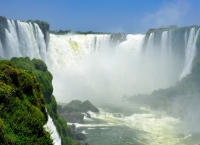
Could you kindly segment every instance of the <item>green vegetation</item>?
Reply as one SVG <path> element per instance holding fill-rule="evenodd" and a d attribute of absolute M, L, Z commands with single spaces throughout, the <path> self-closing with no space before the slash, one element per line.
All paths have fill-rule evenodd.
<path fill-rule="evenodd" d="M 15 66 L 8 61 L 2 60 L 0 63 L 0 122 L 0 144 L 14 144 L 18 145 L 31 144 L 44 144 L 48 145 L 52 144 L 52 140 L 49 133 L 43 128 L 47 121 L 47 114 L 45 108 L 45 104 L 41 90 L 41 88 L 36 78 L 33 73 L 29 71 L 16 68 Z"/>
<path fill-rule="evenodd" d="M 83 35 L 92 34 L 113 34 L 115 33 L 107 32 L 96 32 L 90 31 L 84 32 L 80 31 L 66 30 L 58 30 L 60 31 L 51 30 L 50 33 L 53 34 L 61 35 L 66 34 L 72 33 L 79 34 L 85 34 Z"/>
<path fill-rule="evenodd" d="M 46 104 L 47 110 L 53 121 L 61 138 L 62 142 L 62 145 L 78 144 L 77 143 L 77 142 L 69 138 L 67 134 L 67 125 L 65 120 L 61 118 L 57 112 L 57 104 L 55 98 L 52 94 L 53 90 L 52 81 L 53 78 L 51 74 L 47 69 L 47 67 L 45 63 L 41 60 L 36 59 L 30 60 L 28 57 L 24 58 L 18 58 L 14 57 L 9 61 L 13 64 L 18 68 L 20 68 L 36 76 L 36 78 L 39 83 L 40 84 L 42 93 L 44 97 L 44 100 Z"/>

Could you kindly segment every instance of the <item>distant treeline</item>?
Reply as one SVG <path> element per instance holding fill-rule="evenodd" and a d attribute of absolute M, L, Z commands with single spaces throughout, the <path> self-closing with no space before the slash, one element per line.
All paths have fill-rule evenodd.
<path fill-rule="evenodd" d="M 110 32 L 98 32 L 90 31 L 84 32 L 80 31 L 66 30 L 58 30 L 60 31 L 54 30 L 50 30 L 50 33 L 55 34 L 66 34 L 70 33 L 83 34 L 114 34 Z"/>

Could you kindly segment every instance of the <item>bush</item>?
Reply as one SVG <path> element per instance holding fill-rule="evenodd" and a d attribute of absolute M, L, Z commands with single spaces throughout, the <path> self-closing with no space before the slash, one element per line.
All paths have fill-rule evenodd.
<path fill-rule="evenodd" d="M 45 63 L 41 60 L 36 59 L 30 60 L 28 57 L 24 58 L 18 58 L 14 57 L 9 61 L 17 67 L 22 69 L 26 71 L 26 72 L 34 75 L 39 83 L 42 93 L 44 97 L 44 100 L 46 104 L 47 110 L 52 119 L 61 138 L 61 141 L 62 145 L 69 145 L 74 143 L 76 144 L 77 142 L 72 140 L 68 137 L 67 132 L 67 123 L 61 118 L 57 112 L 57 103 L 54 96 L 52 95 L 53 91 L 52 81 L 53 77 L 49 71 L 48 72 L 47 67 Z"/>
<path fill-rule="evenodd" d="M 40 86 L 36 79 L 36 78 L 33 74 L 21 69 L 17 68 L 8 61 L 0 61 L 0 120 L 0 142 L 6 145 L 7 144 L 52 144 L 52 140 L 49 133 L 43 128 L 47 121 L 47 114 L 45 109 L 45 105 L 43 97 Z"/>

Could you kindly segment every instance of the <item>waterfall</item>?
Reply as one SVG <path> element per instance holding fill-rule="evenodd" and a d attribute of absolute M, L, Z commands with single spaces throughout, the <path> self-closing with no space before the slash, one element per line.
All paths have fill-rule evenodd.
<path fill-rule="evenodd" d="M 109 48 L 110 42 L 110 35 L 106 34 L 90 34 L 86 35 L 76 34 L 58 35 L 50 34 L 50 41 L 48 51 L 48 55 L 47 55 L 50 67 L 53 70 L 65 68 L 67 66 L 72 66 L 75 64 L 84 57 L 89 54 L 105 50 Z"/>
<path fill-rule="evenodd" d="M 123 42 L 118 45 L 118 48 L 123 49 L 129 52 L 135 57 L 139 57 L 139 55 L 141 55 L 142 46 L 144 39 L 145 35 L 139 34 L 136 35 L 128 34 L 126 37 L 127 40 Z"/>
<path fill-rule="evenodd" d="M 200 29 L 197 30 L 196 35 L 195 32 L 195 28 L 192 28 L 190 31 L 189 37 L 187 43 L 185 51 L 185 61 L 183 70 L 179 78 L 180 81 L 183 77 L 184 77 L 191 72 L 192 64 L 193 60 L 196 55 L 196 44 L 199 34 Z"/>
<path fill-rule="evenodd" d="M 1 39 L 0 42 L 0 59 L 5 57 L 4 56 L 4 55 L 2 46 Z"/>
<path fill-rule="evenodd" d="M 161 58 L 163 62 L 168 61 L 170 61 L 168 59 L 169 47 L 168 32 L 169 31 L 165 31 L 162 33 L 161 40 Z"/>
<path fill-rule="evenodd" d="M 187 32 L 187 28 L 184 35 L 184 40 L 185 50 L 186 52 L 187 44 L 187 34 L 188 36 Z"/>
<path fill-rule="evenodd" d="M 96 35 L 88 34 L 86 37 L 85 43 L 85 47 L 89 49 L 85 49 L 86 53 L 90 53 L 95 51 L 96 47 L 97 36 Z"/>
<path fill-rule="evenodd" d="M 200 30 L 196 30 L 193 28 L 188 29 L 188 27 L 177 29 L 161 29 L 155 30 L 148 36 L 144 39 L 145 35 L 121 34 L 68 34 L 60 35 L 50 34 L 46 38 L 50 41 L 46 43 L 42 31 L 38 25 L 34 23 L 29 23 L 11 20 L 7 20 L 8 25 L 8 29 L 5 29 L 5 38 L 0 40 L 0 56 L 5 59 L 9 59 L 14 56 L 19 57 L 30 57 L 30 59 L 36 58 L 41 59 L 48 65 L 49 70 L 53 73 L 56 71 L 68 70 L 79 65 L 76 69 L 78 71 L 84 68 L 86 64 L 98 63 L 101 65 L 104 63 L 109 66 L 101 66 L 107 70 L 102 70 L 102 74 L 109 70 L 108 74 L 114 71 L 109 69 L 116 65 L 114 61 L 121 63 L 125 63 L 128 67 L 124 66 L 115 72 L 123 74 L 125 69 L 132 71 L 130 78 L 134 76 L 141 86 L 145 84 L 148 88 L 146 81 L 150 82 L 152 81 L 154 85 L 150 86 L 148 91 L 145 93 L 149 93 L 155 89 L 164 88 L 171 86 L 179 79 L 181 79 L 191 72 L 192 62 L 196 54 L 196 43 Z M 138 89 L 138 93 L 142 93 L 139 87 Z M 80 73 L 87 73 L 87 71 L 84 70 Z M 91 67 L 98 67 L 98 64 L 97 65 Z M 109 65 L 113 62 L 113 66 Z M 108 79 L 106 75 L 105 80 Z M 124 85 L 130 85 L 125 83 L 124 83 Z M 140 50 L 146 50 L 145 52 Z M 139 80 L 140 77 L 143 80 Z M 118 83 L 116 82 L 113 86 Z M 145 45 L 143 44 L 145 40 Z M 143 49 L 142 47 L 146 45 Z M 88 62 L 90 60 L 93 62 Z M 134 87 L 136 88 L 140 85 Z M 109 76 L 113 77 L 114 75 Z M 130 59 L 130 61 L 126 60 Z M 144 76 L 148 76 L 148 78 Z"/>
<path fill-rule="evenodd" d="M 61 140 L 55 126 L 53 122 L 51 117 L 48 115 L 48 120 L 47 124 L 44 125 L 44 127 L 51 135 L 52 140 L 53 138 L 53 144 L 56 145 L 61 145 Z"/>
<path fill-rule="evenodd" d="M 96 51 L 102 50 L 103 49 L 107 49 L 110 45 L 110 35 L 96 35 Z"/>
<path fill-rule="evenodd" d="M 146 52 L 146 56 L 147 60 L 151 58 L 150 57 L 153 55 L 152 51 L 153 53 L 154 42 L 153 44 L 154 38 L 154 33 L 151 33 L 148 40 L 147 45 Z"/>
<path fill-rule="evenodd" d="M 9 30 L 5 29 L 5 39 L 3 43 L 1 40 L 0 53 L 1 53 L 0 56 L 4 58 L 5 59 L 9 59 L 12 57 L 30 57 L 30 59 L 36 58 L 41 59 L 47 63 L 48 63 L 47 58 L 46 50 L 46 46 L 44 38 L 44 36 L 42 33 L 42 32 L 37 24 L 32 25 L 31 23 L 20 22 L 20 21 L 7 20 L 8 25 L 8 29 Z"/>
<path fill-rule="evenodd" d="M 14 56 L 19 57 L 30 57 L 30 59 L 36 58 L 41 59 L 48 65 L 51 70 L 55 70 L 67 66 L 72 66 L 89 54 L 98 52 L 109 49 L 114 51 L 114 47 L 125 50 L 133 54 L 133 57 L 139 56 L 143 55 L 141 51 L 142 45 L 143 47 L 144 35 L 134 35 L 130 34 L 126 35 L 122 34 L 118 35 L 106 34 L 95 34 L 81 35 L 77 34 L 59 35 L 55 35 L 51 34 L 46 38 L 50 41 L 45 44 L 44 36 L 41 30 L 37 24 L 33 23 L 29 23 L 11 20 L 7 20 L 8 28 L 9 29 L 5 29 L 5 39 L 0 40 L 0 56 L 5 59 L 9 59 Z M 161 36 L 157 35 L 157 31 L 150 34 L 147 41 L 146 51 L 145 56 L 144 63 L 153 63 L 158 61 L 163 63 L 162 66 L 164 66 L 168 63 L 173 65 L 175 58 L 180 67 L 181 66 L 184 65 L 182 71 L 179 75 L 179 79 L 181 79 L 189 73 L 190 73 L 191 69 L 192 62 L 196 54 L 196 43 L 199 32 L 199 30 L 195 31 L 195 28 L 191 28 L 189 32 L 186 28 L 183 38 L 185 40 L 179 40 L 185 42 L 185 52 L 179 48 L 177 49 L 176 39 L 174 39 L 174 30 L 169 30 L 161 32 Z M 180 51 L 185 54 L 184 58 L 180 56 Z M 115 43 L 120 43 L 112 46 L 111 43 Z M 176 58 L 178 54 L 180 58 Z M 116 38 L 115 42 L 112 41 Z"/>
<path fill-rule="evenodd" d="M 7 20 L 8 25 L 8 29 L 10 33 L 9 35 L 7 32 L 7 36 L 10 37 L 8 41 L 11 40 L 11 42 L 10 42 L 14 50 L 15 50 L 13 55 L 15 56 L 19 56 L 17 57 L 21 56 L 20 53 L 18 39 L 15 25 L 13 20 Z"/>
<path fill-rule="evenodd" d="M 37 24 L 34 24 L 36 33 L 36 42 L 37 42 L 40 54 L 41 57 L 43 61 L 47 64 L 48 64 L 46 52 L 46 44 L 44 38 L 44 36 L 41 30 Z"/>
<path fill-rule="evenodd" d="M 171 64 L 172 56 L 172 43 L 171 45 L 172 41 L 171 39 L 172 35 L 172 31 L 170 29 L 169 33 L 168 44 L 169 42 L 168 48 L 169 46 L 169 54 L 170 62 Z"/>

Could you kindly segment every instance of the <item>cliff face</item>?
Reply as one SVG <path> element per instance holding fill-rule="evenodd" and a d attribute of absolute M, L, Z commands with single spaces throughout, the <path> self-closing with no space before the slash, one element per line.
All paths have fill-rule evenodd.
<path fill-rule="evenodd" d="M 37 80 L 33 73 L 28 70 L 18 69 L 12 64 L 8 61 L 0 61 L 0 142 L 4 144 L 52 144 L 52 140 L 49 133 L 43 128 L 47 121 L 47 114 L 45 108 L 45 104 L 42 93 L 40 85 Z"/>

